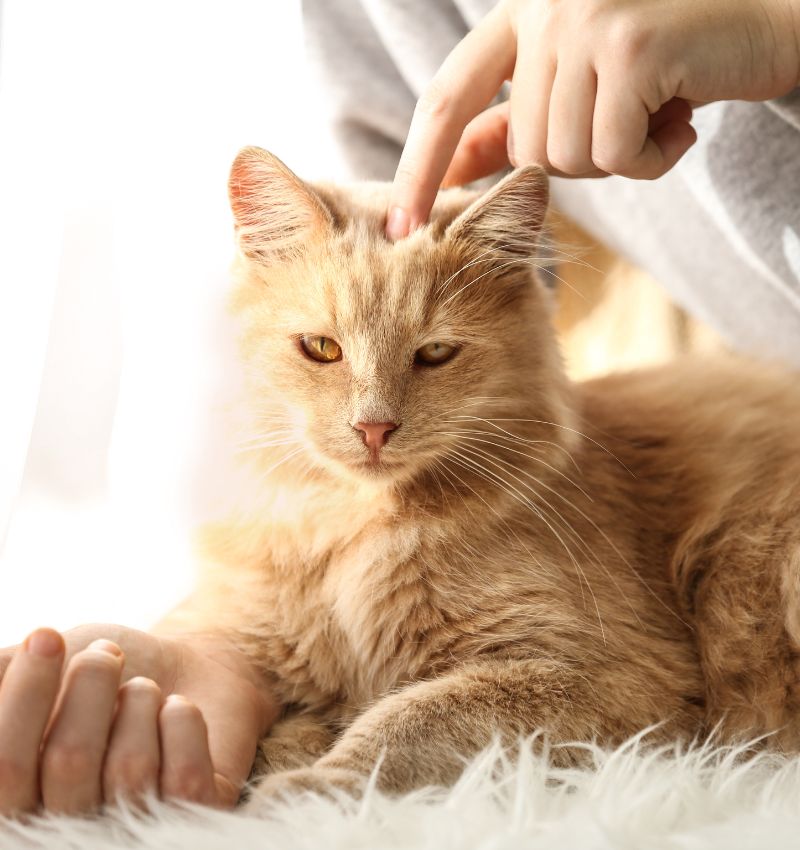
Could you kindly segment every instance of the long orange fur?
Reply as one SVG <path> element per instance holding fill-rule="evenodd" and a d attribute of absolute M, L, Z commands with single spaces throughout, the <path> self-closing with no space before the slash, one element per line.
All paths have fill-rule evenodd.
<path fill-rule="evenodd" d="M 428 225 L 394 245 L 383 236 L 387 186 L 308 186 L 267 152 L 249 147 L 235 161 L 229 186 L 239 240 L 232 311 L 239 325 L 245 414 L 255 436 L 239 458 L 236 506 L 203 530 L 205 569 L 195 595 L 174 618 L 174 626 L 223 633 L 248 654 L 286 708 L 284 717 L 260 746 L 259 770 L 265 773 L 254 799 L 304 788 L 341 787 L 356 793 L 377 763 L 379 786 L 391 792 L 455 780 L 466 757 L 499 735 L 510 741 L 541 728 L 554 743 L 595 739 L 612 745 L 655 723 L 651 740 L 689 739 L 716 730 L 730 740 L 769 734 L 768 745 L 798 749 L 797 660 L 800 620 L 800 384 L 795 374 L 736 358 L 680 363 L 573 385 L 564 375 L 550 323 L 548 294 L 535 277 L 547 192 L 546 177 L 534 167 L 514 172 L 483 198 L 457 189 L 441 193 Z M 344 351 L 342 361 L 322 365 L 303 356 L 296 339 L 307 332 L 335 339 Z M 374 467 L 353 422 L 399 422 Z M 431 340 L 455 344 L 457 355 L 439 367 L 414 366 L 414 351 Z M 570 762 L 580 753 L 565 746 L 553 756 Z"/>

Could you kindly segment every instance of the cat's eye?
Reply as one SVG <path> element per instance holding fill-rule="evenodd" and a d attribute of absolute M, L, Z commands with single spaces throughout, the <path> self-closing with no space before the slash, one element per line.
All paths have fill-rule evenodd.
<path fill-rule="evenodd" d="M 341 347 L 332 339 L 327 337 L 307 334 L 300 337 L 300 346 L 303 352 L 311 359 L 322 363 L 328 363 L 337 361 L 341 359 L 342 355 Z"/>
<path fill-rule="evenodd" d="M 415 363 L 432 366 L 442 364 L 449 360 L 456 352 L 456 347 L 445 343 L 437 342 L 431 342 L 418 349 L 415 354 Z"/>

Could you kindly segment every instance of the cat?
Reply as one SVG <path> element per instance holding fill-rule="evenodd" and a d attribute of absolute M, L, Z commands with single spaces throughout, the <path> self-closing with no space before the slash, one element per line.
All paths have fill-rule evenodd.
<path fill-rule="evenodd" d="M 566 379 L 550 320 L 550 292 L 536 277 L 548 197 L 547 177 L 539 167 L 519 168 L 482 196 L 460 188 L 440 192 L 428 224 L 394 244 L 383 235 L 389 186 L 306 184 L 269 152 L 246 147 L 233 163 L 229 187 L 238 245 L 230 310 L 238 324 L 246 414 L 253 437 L 241 453 L 239 505 L 202 530 L 205 571 L 181 616 L 187 628 L 223 633 L 250 656 L 287 710 L 260 747 L 251 805 L 302 789 L 360 791 L 377 764 L 376 785 L 389 794 L 456 780 L 467 758 L 498 736 L 509 744 L 542 729 L 557 761 L 575 763 L 582 753 L 568 742 L 618 743 L 649 726 L 652 741 L 690 740 L 714 732 L 726 741 L 765 735 L 768 746 L 795 751 L 800 743 L 798 660 L 800 633 L 800 387 L 796 374 L 733 356 L 706 362 L 691 360 L 577 384 Z"/>

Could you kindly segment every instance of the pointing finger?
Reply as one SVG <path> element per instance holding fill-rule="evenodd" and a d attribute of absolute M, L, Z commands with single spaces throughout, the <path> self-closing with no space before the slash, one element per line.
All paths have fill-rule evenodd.
<path fill-rule="evenodd" d="M 415 110 L 402 156 L 395 176 L 386 228 L 387 236 L 392 239 L 401 238 L 426 221 L 440 185 L 467 123 L 486 107 L 513 69 L 515 53 L 515 39 L 503 4 L 493 9 L 452 51 L 420 99 Z"/>

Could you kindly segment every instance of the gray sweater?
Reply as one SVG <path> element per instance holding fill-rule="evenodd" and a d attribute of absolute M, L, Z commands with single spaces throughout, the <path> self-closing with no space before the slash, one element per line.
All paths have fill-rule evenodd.
<path fill-rule="evenodd" d="M 800 365 L 800 88 L 786 97 L 765 103 L 721 102 L 696 110 L 694 121 L 699 141 L 673 170 L 656 182 L 635 181 L 624 178 L 553 180 L 554 203 L 592 234 L 656 278 L 679 304 L 717 330 L 733 347 Z M 418 96 L 450 50 L 493 4 L 493 0 L 302 0 L 308 52 L 329 102 L 334 134 L 353 177 L 391 180 Z"/>

